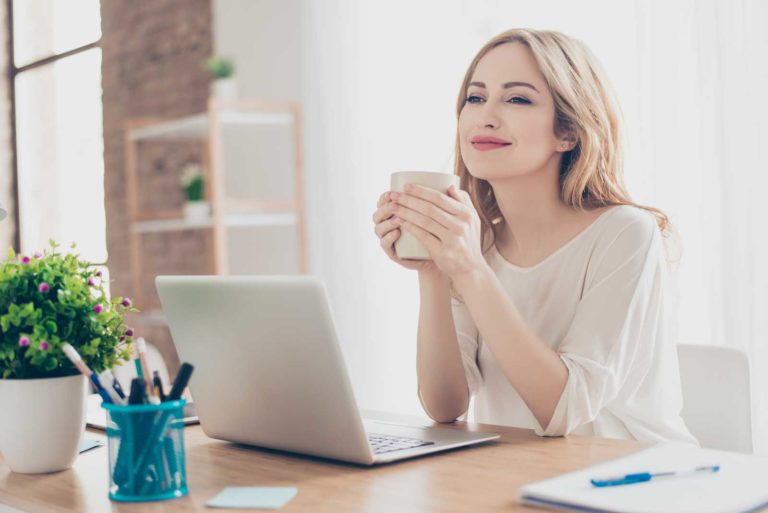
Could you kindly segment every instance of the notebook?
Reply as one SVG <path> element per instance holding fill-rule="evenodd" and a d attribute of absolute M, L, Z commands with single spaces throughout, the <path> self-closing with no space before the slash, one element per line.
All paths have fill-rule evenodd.
<path fill-rule="evenodd" d="M 704 449 L 681 443 L 664 443 L 612 461 L 524 486 L 520 489 L 519 498 L 523 504 L 570 511 L 609 513 L 744 513 L 757 510 L 768 504 L 768 457 Z M 592 486 L 590 479 L 596 477 L 607 477 L 632 473 L 690 469 L 704 465 L 720 465 L 720 472 L 686 476 L 654 479 L 648 482 L 600 488 Z"/>

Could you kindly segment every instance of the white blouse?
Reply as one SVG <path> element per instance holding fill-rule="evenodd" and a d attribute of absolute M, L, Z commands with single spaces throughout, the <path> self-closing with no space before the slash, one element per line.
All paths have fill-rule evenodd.
<path fill-rule="evenodd" d="M 649 441 L 680 441 L 698 444 L 681 419 L 682 398 L 676 344 L 668 335 L 663 302 L 666 263 L 661 235 L 653 215 L 637 207 L 617 206 L 606 210 L 583 231 L 540 263 L 530 267 L 519 267 L 505 260 L 493 245 L 484 256 L 512 301 L 530 327 L 557 352 L 569 371 L 567 383 L 549 425 L 543 428 L 511 384 L 480 335 L 465 305 L 453 298 L 452 311 L 468 384 L 474 403 L 474 421 L 533 429 L 540 436 L 559 436 L 575 434 Z"/>

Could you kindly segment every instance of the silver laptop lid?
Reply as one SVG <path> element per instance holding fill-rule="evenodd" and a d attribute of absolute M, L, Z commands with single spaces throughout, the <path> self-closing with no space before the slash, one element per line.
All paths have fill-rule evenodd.
<path fill-rule="evenodd" d="M 190 384 L 204 433 L 213 438 L 366 464 L 370 464 L 373 459 L 338 343 L 324 285 L 318 278 L 305 275 L 287 276 L 158 276 L 156 285 L 180 359 L 195 365 L 195 374 Z"/>

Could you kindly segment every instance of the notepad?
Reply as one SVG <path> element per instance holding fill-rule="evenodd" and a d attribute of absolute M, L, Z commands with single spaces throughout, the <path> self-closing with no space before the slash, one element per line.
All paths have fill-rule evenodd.
<path fill-rule="evenodd" d="M 207 507 L 216 508 L 242 508 L 265 509 L 276 509 L 280 508 L 294 498 L 297 493 L 297 488 L 293 487 L 227 487 L 220 493 L 206 504 Z"/>
<path fill-rule="evenodd" d="M 519 498 L 523 504 L 582 512 L 621 513 L 744 513 L 768 504 L 768 458 L 758 456 L 697 448 L 691 445 L 676 443 L 664 443 L 609 462 L 527 485 L 520 489 Z M 684 469 L 713 464 L 720 464 L 720 472 L 681 477 L 663 478 L 636 484 L 600 488 L 592 486 L 590 479 L 594 477 Z"/>

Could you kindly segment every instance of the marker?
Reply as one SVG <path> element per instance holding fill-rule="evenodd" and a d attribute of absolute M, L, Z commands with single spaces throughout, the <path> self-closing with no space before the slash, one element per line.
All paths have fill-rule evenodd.
<path fill-rule="evenodd" d="M 675 477 L 684 476 L 702 473 L 714 473 L 719 471 L 720 465 L 713 465 L 711 466 L 701 466 L 691 470 L 658 472 L 656 473 L 645 472 L 605 478 L 595 479 L 591 479 L 591 483 L 596 487 L 601 487 L 614 486 L 644 482 L 663 477 Z"/>
<path fill-rule="evenodd" d="M 188 383 L 195 366 L 185 362 L 181 366 L 172 387 L 171 391 L 168 395 L 167 400 L 172 401 L 179 400 Z"/>
<path fill-rule="evenodd" d="M 61 346 L 63 351 L 77 369 L 92 382 L 103 401 L 110 403 L 114 402 L 109 394 L 101 384 L 96 374 L 83 362 L 81 357 L 75 348 L 68 343 L 65 343 Z"/>
<path fill-rule="evenodd" d="M 146 387 L 143 378 L 134 378 L 131 383 L 131 388 L 128 403 L 130 405 L 144 404 L 145 401 L 144 398 Z"/>
<path fill-rule="evenodd" d="M 151 399 L 154 395 L 151 383 L 151 375 L 146 356 L 146 342 L 143 337 L 139 337 L 136 341 L 136 347 L 139 358 L 142 371 L 141 377 L 144 379 L 147 393 L 147 397 L 152 403 Z"/>

